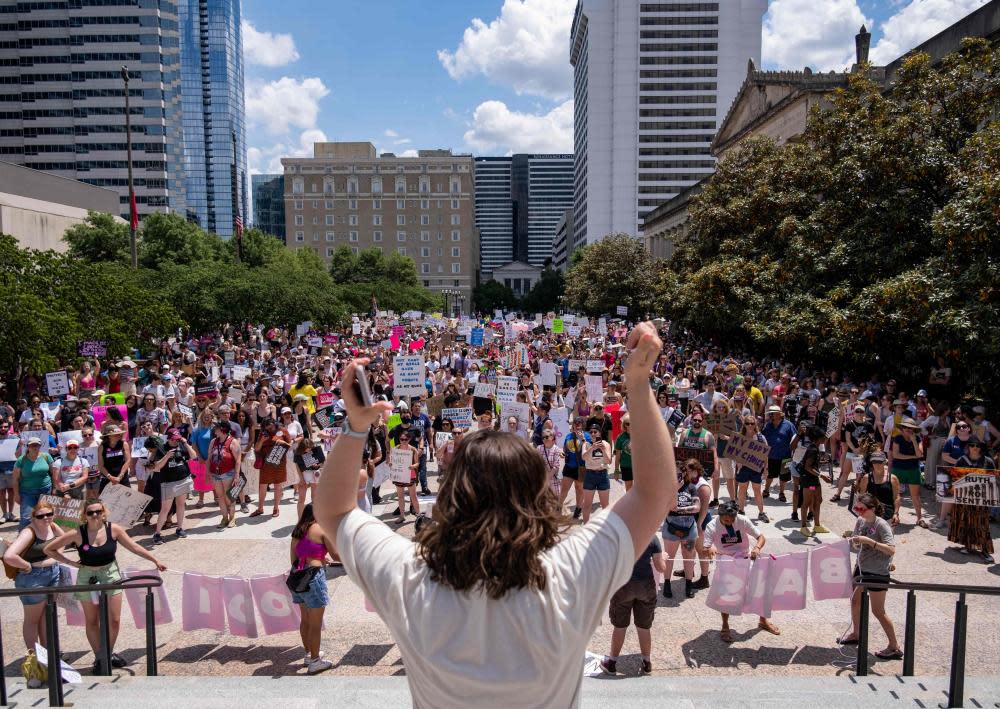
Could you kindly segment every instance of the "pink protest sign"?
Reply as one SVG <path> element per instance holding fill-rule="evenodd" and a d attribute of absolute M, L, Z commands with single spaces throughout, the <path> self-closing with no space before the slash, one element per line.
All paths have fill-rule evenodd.
<path fill-rule="evenodd" d="M 212 484 L 208 479 L 206 466 L 203 461 L 189 460 L 188 465 L 193 477 L 193 482 L 194 490 L 198 492 L 211 492 L 213 488 Z"/>
<path fill-rule="evenodd" d="M 79 627 L 85 626 L 85 617 L 81 603 L 70 594 L 59 594 L 56 598 L 57 605 L 63 607 L 66 611 L 66 623 L 68 626 Z M 63 576 L 62 582 L 68 582 L 68 585 L 77 585 L 77 580 L 78 570 L 74 567 L 63 566 L 60 571 Z M 65 577 L 68 573 L 68 579 Z"/>
<path fill-rule="evenodd" d="M 317 392 L 317 408 L 323 408 L 332 405 L 335 401 L 335 395 L 331 392 Z"/>
<path fill-rule="evenodd" d="M 419 338 L 421 339 L 414 340 L 409 343 L 409 350 L 414 351 L 422 350 L 425 345 L 425 338 Z"/>
<path fill-rule="evenodd" d="M 136 628 L 141 630 L 145 629 L 145 598 L 147 592 L 145 588 L 132 588 L 124 591 Z M 154 621 L 157 626 L 173 622 L 173 617 L 165 589 L 162 585 L 153 589 L 154 601 Z M 141 569 L 129 568 L 122 576 L 126 578 L 137 576 L 149 576 L 160 577 L 160 573 L 155 569 Z"/>
<path fill-rule="evenodd" d="M 846 539 L 830 544 L 825 544 L 812 550 L 809 567 L 813 598 L 818 601 L 832 599 L 849 598 L 853 592 L 852 575 L 850 553 L 850 544 Z"/>
<path fill-rule="evenodd" d="M 225 599 L 225 607 L 228 620 L 230 634 L 240 637 L 257 638 L 258 635 L 250 582 L 247 578 L 224 577 L 222 588 Z"/>
<path fill-rule="evenodd" d="M 733 614 L 739 614 L 743 612 L 747 581 L 750 571 L 750 560 L 745 558 L 737 558 L 722 556 L 718 556 L 714 575 L 711 582 L 710 591 L 706 601 L 706 605 L 722 613 Z"/>
<path fill-rule="evenodd" d="M 225 630 L 225 619 L 222 589 L 223 585 L 222 578 L 206 576 L 188 572 L 183 574 L 182 593 L 182 619 L 184 631 L 207 629 L 221 631 Z"/>
<path fill-rule="evenodd" d="M 124 424 L 125 432 L 123 439 L 128 440 L 127 424 L 128 420 L 128 414 L 126 405 L 99 405 L 91 408 L 95 429 L 100 430 L 102 424 L 108 417 L 108 409 L 117 409 L 118 420 Z"/>
<path fill-rule="evenodd" d="M 293 602 L 289 591 L 285 584 L 285 575 L 279 575 L 270 577 L 257 577 L 250 579 L 251 590 L 260 616 L 265 636 L 287 632 L 298 631 L 299 627 L 299 611 Z"/>
<path fill-rule="evenodd" d="M 396 325 L 391 328 L 391 334 L 397 338 L 397 339 L 401 339 L 405 334 L 405 327 L 401 325 Z"/>
<path fill-rule="evenodd" d="M 395 334 L 390 335 L 389 341 L 390 345 L 390 349 L 397 352 L 400 348 L 400 340 L 399 336 Z"/>
<path fill-rule="evenodd" d="M 748 579 L 743 609 L 743 613 L 752 614 L 767 618 L 771 615 L 770 598 L 768 592 L 768 582 L 771 564 L 773 563 L 773 558 L 769 556 L 761 556 L 753 562 Z"/>

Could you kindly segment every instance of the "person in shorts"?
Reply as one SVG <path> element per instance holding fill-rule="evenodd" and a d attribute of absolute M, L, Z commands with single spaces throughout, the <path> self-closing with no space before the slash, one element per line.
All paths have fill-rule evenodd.
<path fill-rule="evenodd" d="M 663 546 L 658 536 L 654 535 L 646 549 L 635 562 L 630 580 L 613 595 L 609 603 L 609 618 L 613 628 L 610 651 L 600 663 L 601 669 L 610 674 L 616 674 L 618 658 L 623 646 L 630 619 L 634 622 L 639 642 L 641 657 L 640 675 L 652 673 L 651 654 L 651 628 L 654 618 L 657 601 L 656 584 L 653 568 L 661 574 L 667 574 L 666 565 L 662 555 Z"/>
<path fill-rule="evenodd" d="M 748 487 L 752 488 L 755 503 L 758 509 L 758 521 L 768 523 L 769 519 L 764 510 L 762 490 L 763 480 L 763 472 L 746 466 L 740 466 L 735 478 L 738 489 L 738 501 L 740 513 L 744 513 L 746 504 Z M 743 426 L 741 430 L 742 435 L 761 443 L 767 443 L 762 434 L 758 432 L 756 417 L 750 415 L 743 418 Z"/>
<path fill-rule="evenodd" d="M 785 486 L 791 479 L 791 472 L 784 467 L 786 463 L 791 457 L 791 443 L 797 432 L 796 427 L 784 418 L 784 414 L 780 406 L 770 406 L 767 411 L 767 420 L 761 432 L 770 446 L 768 460 L 766 481 L 762 497 L 768 498 L 770 494 L 771 481 L 777 478 L 779 482 L 779 492 L 778 499 L 781 503 L 786 501 Z"/>
<path fill-rule="evenodd" d="M 584 468 L 582 461 L 582 453 L 583 447 L 591 442 L 591 438 L 584 430 L 585 418 L 577 417 L 574 421 L 572 431 L 566 436 L 563 444 L 564 462 L 560 495 L 560 507 L 564 503 L 571 487 L 575 490 L 575 506 L 573 514 L 574 519 L 580 518 L 582 514 L 582 508 L 581 503 L 583 495 L 582 478 L 581 472 Z"/>
<path fill-rule="evenodd" d="M 594 494 L 596 491 L 602 510 L 609 506 L 610 482 L 608 470 L 612 462 L 612 450 L 610 444 L 602 438 L 602 428 L 598 425 L 592 425 L 589 431 L 592 443 L 583 445 L 583 461 L 585 469 L 583 485 L 582 514 L 582 520 L 584 524 L 588 523 L 591 513 Z"/>
<path fill-rule="evenodd" d="M 615 454 L 615 478 L 623 481 L 626 491 L 632 488 L 633 477 L 631 449 L 630 418 L 627 413 L 621 420 L 622 431 L 615 440 L 614 448 Z"/>

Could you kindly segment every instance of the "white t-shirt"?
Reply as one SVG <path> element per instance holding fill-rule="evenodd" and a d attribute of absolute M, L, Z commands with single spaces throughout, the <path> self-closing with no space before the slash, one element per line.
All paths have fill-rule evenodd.
<path fill-rule="evenodd" d="M 751 538 L 756 539 L 760 536 L 760 532 L 751 520 L 742 515 L 738 515 L 732 527 L 733 532 L 731 536 L 726 526 L 722 524 L 718 517 L 714 517 L 705 528 L 704 542 L 707 547 L 713 544 L 719 553 L 730 556 L 740 554 L 747 555 L 749 548 L 749 542 Z"/>
<path fill-rule="evenodd" d="M 574 707 L 579 706 L 584 651 L 614 592 L 629 580 L 635 558 L 633 542 L 625 522 L 611 510 L 595 514 L 589 522 L 542 555 L 548 581 L 545 590 L 516 590 L 495 601 L 482 592 L 459 592 L 431 580 L 428 566 L 416 556 L 416 546 L 361 509 L 352 511 L 344 519 L 337 533 L 338 549 L 349 576 L 364 592 L 400 646 L 414 706 L 438 709 L 477 707 Z"/>

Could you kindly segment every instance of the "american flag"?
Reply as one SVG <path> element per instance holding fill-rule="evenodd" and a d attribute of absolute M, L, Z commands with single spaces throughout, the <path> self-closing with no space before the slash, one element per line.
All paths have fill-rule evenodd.
<path fill-rule="evenodd" d="M 240 214 L 238 212 L 235 217 L 235 229 L 236 237 L 238 240 L 242 238 L 244 228 L 242 219 Z"/>
<path fill-rule="evenodd" d="M 135 195 L 133 191 L 130 194 L 130 226 L 132 230 L 136 230 L 138 228 L 139 220 Z"/>

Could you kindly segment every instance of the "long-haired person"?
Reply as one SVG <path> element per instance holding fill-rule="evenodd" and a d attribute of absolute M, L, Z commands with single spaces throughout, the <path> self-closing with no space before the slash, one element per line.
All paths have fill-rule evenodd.
<path fill-rule="evenodd" d="M 333 664 L 323 658 L 320 645 L 323 617 L 329 598 L 325 570 L 327 554 L 336 554 L 327 537 L 315 520 L 312 502 L 304 505 L 298 521 L 291 534 L 290 556 L 294 571 L 305 572 L 308 585 L 303 592 L 292 591 L 293 602 L 300 606 L 300 633 L 305 653 L 304 662 L 310 675 L 332 668 Z"/>
<path fill-rule="evenodd" d="M 679 477 L 676 504 L 667 516 L 661 528 L 665 554 L 665 576 L 662 590 L 664 597 L 672 598 L 671 577 L 675 557 L 680 547 L 682 556 L 682 572 L 685 579 L 685 595 L 689 598 L 694 596 L 693 584 L 695 549 L 695 545 L 698 538 L 698 517 L 701 510 L 701 500 L 699 499 L 697 482 L 704 470 L 697 460 L 691 459 L 684 462 Z"/>
<path fill-rule="evenodd" d="M 448 475 L 439 489 L 431 523 L 418 532 L 415 543 L 395 534 L 385 524 L 357 509 L 354 486 L 369 425 L 390 408 L 387 402 L 364 408 L 353 393 L 353 369 L 348 367 L 343 386 L 349 424 L 339 438 L 321 476 L 316 506 L 316 518 L 333 541 L 352 580 L 359 585 L 389 628 L 401 650 L 414 705 L 438 709 L 502 704 L 520 707 L 578 707 L 582 680 L 581 657 L 613 593 L 628 581 L 635 561 L 645 550 L 676 498 L 676 478 L 672 445 L 649 386 L 631 386 L 628 404 L 632 420 L 634 485 L 611 509 L 597 513 L 586 526 L 560 539 L 561 516 L 542 458 L 524 439 L 499 432 L 480 431 L 467 437 L 458 447 Z M 626 374 L 629 382 L 645 382 L 662 346 L 651 323 L 641 324 L 628 336 Z"/>
<path fill-rule="evenodd" d="M 84 509 L 85 519 L 77 529 L 68 531 L 47 543 L 44 548 L 46 554 L 60 563 L 78 568 L 77 583 L 83 585 L 105 585 L 119 583 L 122 577 L 116 558 L 119 544 L 138 556 L 154 564 L 159 571 L 166 571 L 166 566 L 132 539 L 121 526 L 107 522 L 108 511 L 102 500 L 88 501 Z M 86 622 L 86 635 L 96 659 L 100 650 L 99 605 L 88 591 L 73 594 L 82 604 Z M 108 599 L 111 663 L 113 667 L 123 667 L 128 663 L 113 650 L 120 628 L 122 602 L 121 589 L 107 592 Z M 70 544 L 75 544 L 79 555 L 79 561 L 74 561 L 63 555 L 62 550 Z M 94 667 L 96 672 L 99 660 L 95 659 Z"/>
<path fill-rule="evenodd" d="M 41 500 L 31 511 L 31 521 L 27 527 L 21 530 L 18 536 L 8 548 L 3 556 L 4 563 L 20 571 L 14 579 L 15 588 L 21 589 L 59 586 L 60 572 L 58 563 L 45 554 L 44 548 L 47 543 L 61 534 L 61 530 L 53 523 L 54 509 L 50 503 Z M 19 596 L 24 612 L 22 628 L 22 634 L 27 650 L 33 651 L 37 642 L 46 648 L 47 644 L 45 614 L 46 594 Z"/>

